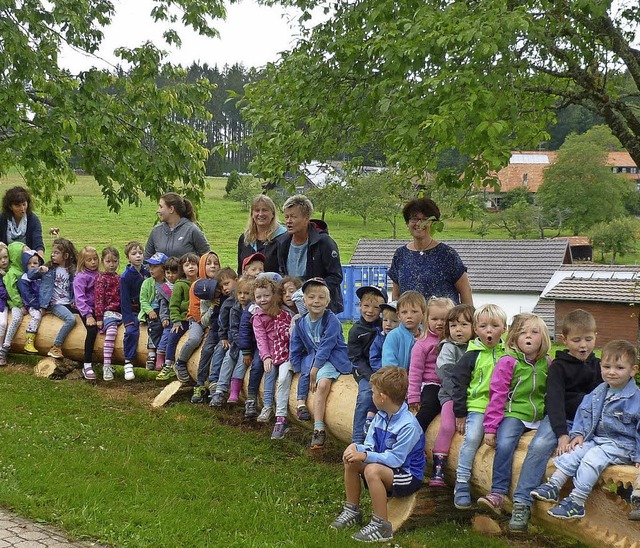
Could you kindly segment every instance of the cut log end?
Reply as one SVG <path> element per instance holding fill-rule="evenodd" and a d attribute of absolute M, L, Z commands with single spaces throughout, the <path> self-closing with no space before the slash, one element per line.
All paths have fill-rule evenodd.
<path fill-rule="evenodd" d="M 173 381 L 163 388 L 163 389 L 154 399 L 151 405 L 154 408 L 159 408 L 164 406 L 168 404 L 180 391 L 183 385 L 180 381 Z"/>

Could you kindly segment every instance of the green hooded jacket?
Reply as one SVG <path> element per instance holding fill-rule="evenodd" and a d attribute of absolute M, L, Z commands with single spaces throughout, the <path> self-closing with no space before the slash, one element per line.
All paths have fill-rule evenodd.
<path fill-rule="evenodd" d="M 25 244 L 21 242 L 13 242 L 8 246 L 9 266 L 6 274 L 3 279 L 9 297 L 8 304 L 10 308 L 19 308 L 23 307 L 23 302 L 18 289 L 18 281 L 24 273 L 22 262 L 22 254 Z"/>

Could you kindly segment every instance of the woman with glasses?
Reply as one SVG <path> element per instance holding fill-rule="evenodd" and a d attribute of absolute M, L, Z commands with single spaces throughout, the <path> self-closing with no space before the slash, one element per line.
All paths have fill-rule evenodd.
<path fill-rule="evenodd" d="M 400 295 L 408 290 L 415 290 L 423 294 L 426 299 L 433 297 L 449 297 L 457 304 L 468 304 L 473 305 L 472 292 L 465 266 L 456 251 L 445 243 L 439 242 L 432 237 L 432 224 L 440 220 L 440 212 L 438 206 L 431 199 L 419 198 L 410 201 L 403 207 L 403 216 L 413 239 L 410 243 L 397 249 L 394 255 L 388 275 L 393 281 L 392 299 L 397 300 Z"/>

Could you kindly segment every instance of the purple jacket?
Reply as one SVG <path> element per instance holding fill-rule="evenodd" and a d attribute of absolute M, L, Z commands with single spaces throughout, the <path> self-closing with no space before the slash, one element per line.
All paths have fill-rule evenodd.
<path fill-rule="evenodd" d="M 98 270 L 92 271 L 87 270 L 77 273 L 73 280 L 73 286 L 76 306 L 81 316 L 85 317 L 94 316 L 95 310 L 95 284 L 98 274 Z"/>

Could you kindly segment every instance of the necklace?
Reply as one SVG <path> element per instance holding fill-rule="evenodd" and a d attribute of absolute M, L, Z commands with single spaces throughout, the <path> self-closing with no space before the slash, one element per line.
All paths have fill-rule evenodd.
<path fill-rule="evenodd" d="M 426 251 L 434 247 L 435 243 L 436 243 L 434 239 L 431 239 L 427 245 L 423 247 L 419 248 L 416 245 L 415 240 L 413 243 L 413 247 L 415 251 L 418 251 L 421 256 L 423 256 L 425 251 Z"/>

